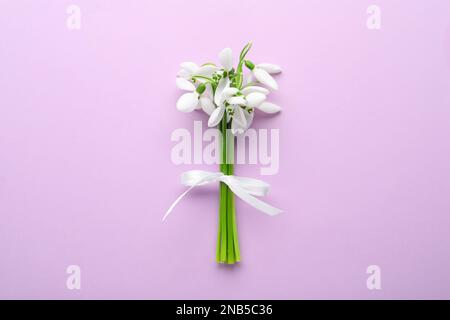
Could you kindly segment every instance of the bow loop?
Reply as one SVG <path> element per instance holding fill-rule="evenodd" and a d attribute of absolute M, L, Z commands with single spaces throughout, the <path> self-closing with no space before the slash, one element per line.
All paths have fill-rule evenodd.
<path fill-rule="evenodd" d="M 220 176 L 224 175 L 220 172 L 210 172 L 199 170 L 190 170 L 192 171 L 187 171 L 182 174 L 181 177 L 181 183 L 186 186 L 201 185 L 217 180 Z"/>

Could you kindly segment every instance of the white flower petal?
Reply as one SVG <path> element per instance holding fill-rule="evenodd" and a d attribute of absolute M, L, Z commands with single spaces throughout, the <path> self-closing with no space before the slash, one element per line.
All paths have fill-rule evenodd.
<path fill-rule="evenodd" d="M 245 128 L 247 127 L 247 123 L 243 110 L 240 106 L 237 106 L 234 108 L 233 121 L 237 121 L 238 125 L 243 128 Z"/>
<path fill-rule="evenodd" d="M 215 106 L 211 99 L 208 97 L 202 96 L 200 99 L 200 105 L 204 112 L 208 114 L 209 115 L 211 115 L 215 109 Z"/>
<path fill-rule="evenodd" d="M 268 63 L 262 63 L 257 65 L 256 66 L 256 67 L 264 70 L 270 74 L 274 74 L 281 73 L 282 71 L 281 67 L 277 65 Z"/>
<path fill-rule="evenodd" d="M 192 74 L 196 72 L 199 68 L 198 65 L 193 62 L 184 62 L 180 64 L 181 68 L 185 70 L 190 74 Z"/>
<path fill-rule="evenodd" d="M 243 84 L 245 86 L 249 85 L 255 81 L 254 76 L 253 78 L 253 73 L 248 73 L 244 75 Z"/>
<path fill-rule="evenodd" d="M 177 79 L 176 77 L 176 85 L 179 89 L 187 91 L 195 91 L 195 85 L 190 81 L 184 78 L 182 78 L 178 77 Z"/>
<path fill-rule="evenodd" d="M 222 95 L 226 98 L 228 98 L 238 93 L 240 91 L 237 88 L 233 87 L 228 87 L 223 90 Z"/>
<path fill-rule="evenodd" d="M 177 74 L 178 77 L 181 77 L 186 79 L 190 79 L 191 75 L 191 73 L 190 73 L 184 69 L 181 69 Z"/>
<path fill-rule="evenodd" d="M 222 78 L 219 82 L 217 87 L 215 93 L 214 101 L 216 105 L 220 106 L 220 102 L 222 94 L 225 88 L 229 87 L 229 79 L 227 78 Z"/>
<path fill-rule="evenodd" d="M 254 111 L 250 112 L 249 112 L 245 110 L 244 111 L 244 115 L 246 119 L 247 125 L 246 130 L 250 127 L 253 121 L 254 117 Z"/>
<path fill-rule="evenodd" d="M 241 126 L 237 121 L 233 121 L 231 127 L 232 134 L 236 135 L 244 133 L 250 126 L 253 120 L 254 116 L 254 112 L 249 113 L 248 111 L 244 110 L 243 109 L 243 113 L 244 115 L 246 120 L 246 124 L 245 126 Z"/>
<path fill-rule="evenodd" d="M 206 65 L 202 66 L 193 74 L 198 75 L 208 77 L 210 78 L 214 72 L 218 70 L 218 67 L 208 64 Z"/>
<path fill-rule="evenodd" d="M 226 100 L 239 92 L 240 91 L 236 88 L 232 87 L 226 87 L 222 92 L 222 94 L 219 100 L 219 105 L 223 105 L 225 101 L 228 101 Z"/>
<path fill-rule="evenodd" d="M 262 93 L 266 95 L 270 93 L 269 90 L 263 87 L 257 86 L 250 86 L 245 88 L 244 88 L 241 90 L 242 94 L 247 95 L 253 92 L 258 92 Z"/>
<path fill-rule="evenodd" d="M 247 106 L 250 107 L 255 107 L 261 104 L 261 103 L 265 101 L 266 97 L 267 96 L 262 93 L 258 92 L 255 92 L 248 94 L 245 98 L 247 102 Z"/>
<path fill-rule="evenodd" d="M 219 60 L 224 69 L 228 71 L 232 69 L 233 65 L 232 51 L 230 48 L 226 48 L 222 50 L 219 55 Z"/>
<path fill-rule="evenodd" d="M 253 73 L 255 77 L 258 81 L 274 90 L 278 90 L 278 85 L 271 75 L 266 71 L 257 67 L 256 66 L 253 70 Z"/>
<path fill-rule="evenodd" d="M 260 110 L 266 113 L 270 113 L 270 114 L 279 112 L 280 110 L 281 112 L 281 107 L 275 104 L 268 102 L 264 102 L 258 106 L 256 107 Z"/>
<path fill-rule="evenodd" d="M 192 112 L 198 105 L 199 101 L 199 97 L 197 93 L 195 92 L 190 92 L 182 95 L 178 100 L 176 105 L 178 110 L 184 112 Z"/>
<path fill-rule="evenodd" d="M 211 99 L 213 99 L 213 93 L 212 86 L 208 83 L 207 82 L 205 91 L 202 95 L 202 96 L 209 97 Z"/>
<path fill-rule="evenodd" d="M 238 105 L 246 105 L 246 101 L 247 102 L 242 96 L 234 96 L 236 97 L 231 97 L 227 99 L 227 101 L 229 104 Z"/>
<path fill-rule="evenodd" d="M 223 117 L 225 109 L 224 107 L 219 107 L 215 109 L 210 116 L 210 117 L 208 121 L 208 125 L 209 127 L 213 127 L 219 124 Z"/>
<path fill-rule="evenodd" d="M 234 135 L 238 135 L 243 133 L 244 131 L 245 130 L 241 127 L 239 125 L 236 121 L 232 121 L 231 128 L 231 133 Z"/>
<path fill-rule="evenodd" d="M 233 119 L 231 125 L 231 131 L 233 135 L 237 135 L 242 134 L 248 129 L 249 125 L 247 122 L 245 126 L 244 126 L 234 118 Z M 242 111 L 245 113 L 246 113 L 246 111 Z"/>

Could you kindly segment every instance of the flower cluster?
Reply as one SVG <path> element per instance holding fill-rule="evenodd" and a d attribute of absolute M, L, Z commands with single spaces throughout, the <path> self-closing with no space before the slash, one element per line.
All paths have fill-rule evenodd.
<path fill-rule="evenodd" d="M 224 119 L 231 124 L 231 133 L 238 134 L 245 132 L 250 126 L 254 117 L 254 110 L 258 109 L 267 113 L 275 113 L 281 110 L 279 106 L 266 101 L 267 96 L 271 90 L 278 90 L 278 84 L 272 76 L 281 72 L 281 68 L 277 65 L 266 63 L 256 64 L 245 58 L 251 47 L 251 42 L 241 50 L 237 67 L 233 68 L 233 57 L 231 48 L 223 49 L 219 55 L 220 66 L 209 62 L 200 66 L 192 62 L 185 62 L 181 64 L 181 69 L 178 74 L 176 80 L 177 87 L 187 92 L 180 97 L 177 102 L 177 110 L 184 112 L 191 112 L 197 109 L 201 109 L 209 115 L 208 126 L 213 127 L 217 125 Z M 249 73 L 244 74 L 244 66 L 248 69 Z"/>
<path fill-rule="evenodd" d="M 208 126 L 213 127 L 217 126 L 222 134 L 220 136 L 220 172 L 191 171 L 184 173 L 183 184 L 190 186 L 171 206 L 164 217 L 168 215 L 176 204 L 195 186 L 211 182 L 220 182 L 219 197 L 220 201 L 216 261 L 220 263 L 234 264 L 241 260 L 237 230 L 235 206 L 235 195 L 262 212 L 271 215 L 277 215 L 282 211 L 254 197 L 265 195 L 268 190 L 268 185 L 260 180 L 238 177 L 234 175 L 234 136 L 243 133 L 250 127 L 257 109 L 267 113 L 277 113 L 282 109 L 278 106 L 265 100 L 272 89 L 277 91 L 278 85 L 272 75 L 280 73 L 282 69 L 277 65 L 265 63 L 255 64 L 246 57 L 253 44 L 249 43 L 241 50 L 236 68 L 234 67 L 232 51 L 228 47 L 219 53 L 219 64 L 207 63 L 200 66 L 192 62 L 183 62 L 176 78 L 176 86 L 186 92 L 177 100 L 177 109 L 183 112 L 191 112 L 195 110 L 202 110 L 209 115 Z M 227 135 L 230 130 L 233 135 Z"/>

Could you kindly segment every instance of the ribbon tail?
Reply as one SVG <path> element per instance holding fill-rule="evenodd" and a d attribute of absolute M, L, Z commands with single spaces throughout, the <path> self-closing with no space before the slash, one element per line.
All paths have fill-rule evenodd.
<path fill-rule="evenodd" d="M 205 183 L 209 183 L 217 180 L 222 174 L 220 173 L 211 173 L 204 171 L 198 171 L 193 170 L 184 173 L 186 174 L 182 178 L 184 184 L 190 185 L 190 187 L 185 191 L 174 201 L 165 214 L 162 219 L 163 222 L 169 215 L 178 203 L 195 187 Z"/>
<path fill-rule="evenodd" d="M 162 219 L 163 222 L 169 215 L 175 207 L 187 194 L 188 193 L 198 184 L 194 184 L 185 191 L 174 201 L 165 214 Z"/>
<path fill-rule="evenodd" d="M 257 198 L 251 195 L 238 185 L 231 183 L 227 183 L 230 188 L 233 192 L 237 196 L 244 201 L 255 208 L 267 214 L 267 215 L 274 216 L 279 214 L 283 212 L 282 210 L 272 206 Z"/>

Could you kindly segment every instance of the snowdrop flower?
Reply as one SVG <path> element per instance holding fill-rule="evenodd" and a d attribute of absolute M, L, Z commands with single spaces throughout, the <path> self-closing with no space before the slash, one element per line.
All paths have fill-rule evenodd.
<path fill-rule="evenodd" d="M 275 104 L 268 102 L 262 102 L 257 108 L 263 112 L 271 114 L 276 113 L 281 111 L 281 107 Z"/>
<path fill-rule="evenodd" d="M 254 77 L 261 83 L 265 85 L 274 90 L 278 90 L 278 85 L 277 83 L 271 75 L 271 73 L 279 73 L 281 72 L 281 68 L 275 65 L 265 63 L 263 64 L 256 65 L 251 62 L 252 61 L 247 60 L 246 59 L 245 64 L 249 70 L 251 70 Z"/>
<path fill-rule="evenodd" d="M 197 69 L 193 76 L 201 76 L 211 78 L 214 73 L 215 72 L 219 70 L 219 69 L 216 65 L 209 63 L 203 65 Z M 199 78 L 197 80 L 201 81 L 203 79 Z"/>
<path fill-rule="evenodd" d="M 280 66 L 274 64 L 266 63 L 261 63 L 256 65 L 256 68 L 262 69 L 264 70 L 270 74 L 278 74 L 282 72 L 282 70 Z"/>
<path fill-rule="evenodd" d="M 269 92 L 266 88 L 255 86 L 247 87 L 240 91 L 236 88 L 232 88 L 228 87 L 223 90 L 219 98 L 215 98 L 219 107 L 214 110 L 209 119 L 208 126 L 213 127 L 217 125 L 222 119 L 226 111 L 229 119 L 227 120 L 232 122 L 231 128 L 233 133 L 247 130 L 253 119 L 254 112 L 254 108 L 260 109 L 262 111 L 268 113 L 275 113 L 281 110 L 280 106 L 264 101 L 266 100 L 266 96 Z"/>
<path fill-rule="evenodd" d="M 190 80 L 194 74 L 199 68 L 199 66 L 193 62 L 184 62 L 180 64 L 181 69 L 178 73 L 177 76 L 185 79 L 189 79 Z"/>
<path fill-rule="evenodd" d="M 223 67 L 225 71 L 230 71 L 233 67 L 233 63 L 232 50 L 229 48 L 224 48 L 219 54 L 219 58 L 220 62 Z"/>
<path fill-rule="evenodd" d="M 246 109 L 238 105 L 233 108 L 233 113 L 231 126 L 231 130 L 232 134 L 236 135 L 237 134 L 241 134 L 247 130 L 251 124 L 253 119 L 253 112 Z"/>
<path fill-rule="evenodd" d="M 264 93 L 258 92 L 251 92 L 245 96 L 246 104 L 244 104 L 250 108 L 254 108 L 257 107 L 263 103 L 266 99 L 266 95 Z"/>
<path fill-rule="evenodd" d="M 221 93 L 219 98 L 215 98 L 219 106 L 211 115 L 208 122 L 208 126 L 213 127 L 219 124 L 226 112 L 228 117 L 228 121 L 231 121 L 231 129 L 233 134 L 241 133 L 247 130 L 253 119 L 253 108 L 259 108 L 262 103 L 266 100 L 266 93 L 268 93 L 267 89 L 259 87 L 248 88 L 242 92 L 235 88 L 226 87 Z"/>
<path fill-rule="evenodd" d="M 232 97 L 240 91 L 236 88 L 229 87 L 229 81 L 224 88 L 220 90 L 216 89 L 216 93 L 214 99 L 215 103 L 218 107 L 212 112 L 208 121 L 208 126 L 213 127 L 219 124 L 222 119 L 226 109 L 226 107 L 231 103 L 227 100 Z"/>
<path fill-rule="evenodd" d="M 204 94 L 207 90 L 207 85 L 202 83 L 197 87 L 190 81 L 184 78 L 180 77 L 176 79 L 176 84 L 179 88 L 188 92 L 182 95 L 178 100 L 176 105 L 178 110 L 184 112 L 192 112 L 193 110 L 202 108 L 206 113 L 210 114 L 214 110 L 214 106 L 211 100 L 208 96 L 208 93 Z"/>
<path fill-rule="evenodd" d="M 215 107 L 212 101 L 212 89 L 210 85 L 206 84 L 196 87 L 192 81 L 187 79 L 183 77 L 177 77 L 176 80 L 176 84 L 179 89 L 190 92 L 184 94 L 178 99 L 177 103 L 177 107 L 179 111 L 186 112 L 190 112 L 196 109 L 202 109 L 209 115 L 214 111 Z"/>
<path fill-rule="evenodd" d="M 242 93 L 250 91 L 245 97 L 247 102 L 246 106 L 252 108 L 256 108 L 266 113 L 274 114 L 282 110 L 278 105 L 265 101 L 267 93 L 260 89 L 268 89 L 254 86 L 256 87 L 251 87 L 245 88 L 249 90 L 242 89 Z"/>
<path fill-rule="evenodd" d="M 196 88 L 192 81 L 189 80 L 183 77 L 177 77 L 176 80 L 176 86 L 180 89 L 186 91 L 195 91 L 196 89 Z"/>
<path fill-rule="evenodd" d="M 282 72 L 281 67 L 278 66 L 278 65 L 266 63 L 262 63 L 257 65 L 254 67 L 259 68 L 265 70 L 267 73 L 272 74 L 277 74 Z M 257 80 L 255 78 L 252 72 L 244 76 L 243 83 L 244 87 L 252 85 L 254 85 Z"/>
<path fill-rule="evenodd" d="M 268 95 L 269 94 L 269 90 L 263 87 L 257 86 L 246 86 L 248 87 L 244 87 L 241 91 L 244 95 L 247 95 L 253 92 L 259 92 L 263 94 Z"/>
<path fill-rule="evenodd" d="M 206 88 L 204 93 L 203 93 L 199 99 L 199 105 L 200 107 L 206 114 L 211 115 L 214 110 L 215 110 L 215 106 L 213 100 L 213 91 L 211 85 L 206 84 Z"/>
<path fill-rule="evenodd" d="M 200 94 L 199 89 L 195 87 L 195 85 L 190 81 L 184 78 L 180 77 L 176 79 L 176 85 L 181 89 L 189 92 L 183 94 L 178 100 L 176 104 L 178 110 L 184 112 L 191 112 L 197 108 L 199 104 Z M 203 92 L 206 88 L 203 84 Z"/>
<path fill-rule="evenodd" d="M 201 76 L 196 79 L 197 80 L 202 82 L 204 81 L 200 78 L 203 77 L 211 77 L 213 73 L 220 69 L 212 63 L 208 63 L 203 65 L 199 67 L 198 65 L 193 62 L 184 62 L 180 64 L 181 70 L 178 72 L 177 76 L 185 79 L 190 80 L 197 76 Z"/>

